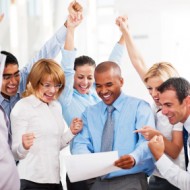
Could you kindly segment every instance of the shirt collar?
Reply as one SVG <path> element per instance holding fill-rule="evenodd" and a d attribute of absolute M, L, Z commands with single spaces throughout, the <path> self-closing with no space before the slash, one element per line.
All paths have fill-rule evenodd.
<path fill-rule="evenodd" d="M 30 100 L 30 101 L 33 106 L 34 107 L 38 107 L 38 106 L 46 104 L 46 103 L 43 102 L 35 96 L 33 95 L 29 96 L 31 97 Z M 53 102 L 49 103 L 49 106 L 54 106 L 55 105 L 55 101 L 51 101 Z"/>
<path fill-rule="evenodd" d="M 2 105 L 2 102 L 5 101 L 10 101 L 10 102 L 14 101 L 14 100 L 19 98 L 20 100 L 20 93 L 17 92 L 17 94 L 13 96 L 10 97 L 10 99 L 7 99 L 2 96 L 2 94 L 0 94 L 0 105 Z"/>
<path fill-rule="evenodd" d="M 125 96 L 125 95 L 122 91 L 121 93 L 117 99 L 116 99 L 112 105 L 113 105 L 116 110 L 120 112 L 123 106 L 123 101 L 122 101 Z M 105 110 L 106 111 L 108 104 L 107 106 L 104 102 L 102 108 L 102 109 L 105 114 Z"/>
<path fill-rule="evenodd" d="M 89 96 L 93 94 L 90 89 L 88 94 L 83 94 L 79 93 L 76 89 L 74 89 L 74 93 L 76 93 L 78 95 L 85 97 Z"/>
<path fill-rule="evenodd" d="M 188 131 L 188 132 L 190 136 L 190 115 L 184 123 L 184 126 L 187 131 Z"/>

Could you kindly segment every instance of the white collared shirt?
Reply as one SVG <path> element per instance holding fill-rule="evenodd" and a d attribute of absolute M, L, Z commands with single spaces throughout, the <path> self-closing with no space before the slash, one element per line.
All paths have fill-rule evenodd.
<path fill-rule="evenodd" d="M 181 123 L 180 122 L 174 125 L 170 124 L 168 119 L 167 116 L 163 115 L 162 112 L 162 111 L 157 112 L 155 111 L 159 109 L 157 107 L 153 107 L 153 110 L 155 114 L 156 125 L 156 129 L 160 131 L 164 136 L 166 138 L 170 141 L 172 140 L 172 133 L 175 131 L 183 131 L 183 124 Z M 173 162 L 181 168 L 185 170 L 185 161 L 184 154 L 184 150 L 183 147 L 177 158 L 175 159 L 173 159 L 167 155 L 172 161 Z M 163 177 L 158 170 L 159 169 L 155 169 L 153 173 L 153 175 L 164 178 Z"/>
<path fill-rule="evenodd" d="M 18 167 L 20 179 L 24 179 L 32 181 L 38 183 L 60 183 L 60 167 L 59 158 L 60 150 L 68 145 L 74 136 L 71 131 L 67 126 L 63 118 L 60 104 L 56 101 L 54 101 L 48 105 L 37 98 L 33 95 L 22 99 L 16 104 L 11 113 L 12 134 L 13 140 L 12 148 L 13 154 L 15 158 L 20 160 Z M 29 132 L 34 133 L 35 137 L 33 146 L 29 150 L 25 150 L 22 144 L 22 135 Z"/>
<path fill-rule="evenodd" d="M 156 165 L 160 172 L 168 181 L 176 186 L 182 190 L 189 190 L 190 188 L 190 164 L 188 164 L 188 168 L 186 169 L 189 171 L 185 171 L 180 168 L 175 164 L 164 154 L 163 154 L 161 158 L 156 162 Z M 186 121 L 185 120 L 184 126 L 188 132 L 190 137 L 190 115 Z M 188 144 L 190 144 L 190 138 L 188 140 Z"/>

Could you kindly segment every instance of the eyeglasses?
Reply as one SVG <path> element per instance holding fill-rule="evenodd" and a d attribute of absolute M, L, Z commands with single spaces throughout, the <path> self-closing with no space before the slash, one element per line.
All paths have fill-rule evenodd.
<path fill-rule="evenodd" d="M 44 83 L 40 82 L 40 83 L 44 88 L 48 90 L 52 88 L 53 87 L 57 90 L 61 88 L 62 88 L 63 84 L 59 84 L 53 85 L 49 83 Z"/>
<path fill-rule="evenodd" d="M 3 79 L 6 80 L 10 80 L 12 78 L 16 78 L 20 77 L 20 71 L 18 71 L 13 74 L 3 74 Z"/>

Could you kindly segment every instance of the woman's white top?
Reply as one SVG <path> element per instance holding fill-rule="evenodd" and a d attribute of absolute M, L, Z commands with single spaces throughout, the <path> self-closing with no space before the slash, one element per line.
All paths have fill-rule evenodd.
<path fill-rule="evenodd" d="M 56 100 L 49 104 L 49 105 L 41 101 L 33 95 L 22 99 L 16 104 L 12 110 L 11 114 L 12 136 L 13 139 L 12 150 L 14 157 L 19 160 L 18 168 L 20 179 L 24 179 L 32 181 L 38 183 L 60 183 L 60 165 L 59 158 L 60 150 L 68 145 L 74 136 L 71 131 L 67 126 L 62 116 L 62 112 L 60 104 Z M 33 146 L 29 150 L 25 150 L 22 144 L 22 135 L 26 133 L 34 133 L 35 137 Z"/>

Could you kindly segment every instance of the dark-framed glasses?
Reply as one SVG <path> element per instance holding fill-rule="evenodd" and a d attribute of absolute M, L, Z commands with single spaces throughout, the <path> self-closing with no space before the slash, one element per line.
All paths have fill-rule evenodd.
<path fill-rule="evenodd" d="M 48 90 L 52 88 L 53 87 L 57 90 L 61 88 L 62 88 L 63 84 L 55 84 L 55 85 L 48 83 L 44 83 L 40 82 L 40 83 L 44 88 Z"/>
<path fill-rule="evenodd" d="M 7 73 L 3 74 L 3 79 L 5 80 L 9 80 L 13 78 L 17 78 L 20 77 L 20 71 L 18 71 L 12 74 L 5 74 Z"/>

